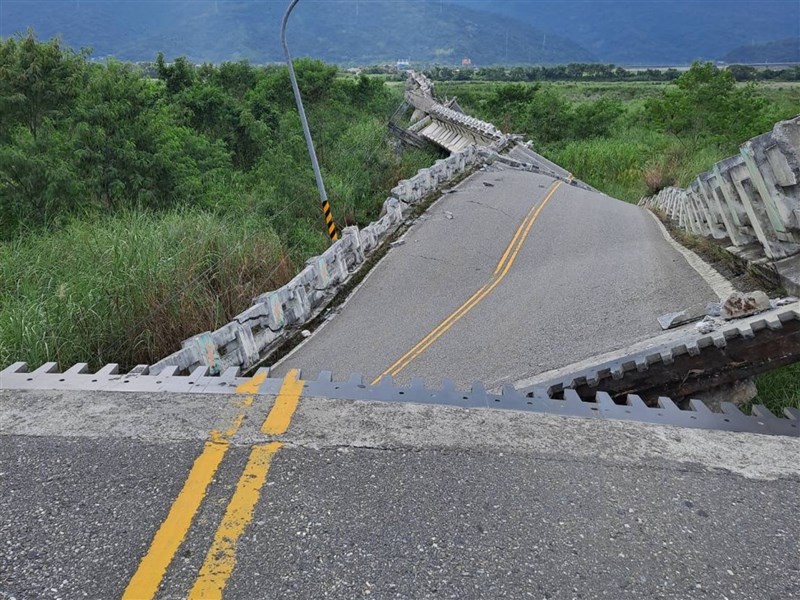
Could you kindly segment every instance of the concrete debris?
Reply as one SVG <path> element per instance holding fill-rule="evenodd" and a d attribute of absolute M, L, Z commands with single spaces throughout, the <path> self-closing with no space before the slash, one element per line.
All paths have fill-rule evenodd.
<path fill-rule="evenodd" d="M 780 298 L 773 300 L 772 299 L 770 303 L 773 309 L 774 308 L 785 306 L 799 302 L 800 302 L 800 299 L 793 297 L 788 297 L 786 298 Z"/>
<path fill-rule="evenodd" d="M 722 303 L 709 303 L 706 308 L 706 315 L 712 317 L 721 317 Z"/>
<path fill-rule="evenodd" d="M 308 330 L 303 330 L 302 329 L 301 334 L 303 338 L 307 338 L 311 336 L 311 332 Z"/>
<path fill-rule="evenodd" d="M 454 219 L 454 216 L 452 212 L 448 211 L 444 211 L 444 215 L 446 218 L 451 220 Z"/>
<path fill-rule="evenodd" d="M 673 313 L 669 313 L 658 318 L 658 322 L 664 330 L 675 328 L 688 323 L 700 320 L 707 315 L 707 308 L 700 305 L 695 305 L 681 311 Z"/>
<path fill-rule="evenodd" d="M 695 327 L 699 333 L 704 334 L 710 333 L 716 329 L 719 323 L 711 316 L 706 316 L 703 320 L 696 324 Z"/>
<path fill-rule="evenodd" d="M 722 305 L 721 315 L 724 319 L 728 320 L 750 316 L 771 308 L 770 300 L 764 292 L 760 291 L 749 293 L 734 292 Z"/>
<path fill-rule="evenodd" d="M 686 311 L 682 311 L 666 314 L 658 318 L 658 321 L 663 330 L 667 330 L 686 322 L 688 315 Z"/>
<path fill-rule="evenodd" d="M 395 248 L 393 247 L 398 247 L 403 245 L 407 242 L 404 240 L 398 240 L 390 243 L 390 247 Z"/>

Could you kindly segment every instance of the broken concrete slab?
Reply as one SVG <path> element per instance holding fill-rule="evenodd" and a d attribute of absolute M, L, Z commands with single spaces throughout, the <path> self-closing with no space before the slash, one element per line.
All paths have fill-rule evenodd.
<path fill-rule="evenodd" d="M 763 291 L 756 291 L 749 293 L 735 292 L 725 300 L 722 306 L 721 313 L 722 318 L 726 320 L 736 319 L 754 315 L 771 308 L 770 299 Z"/>
<path fill-rule="evenodd" d="M 657 319 L 662 329 L 667 330 L 675 328 L 698 320 L 706 316 L 708 307 L 694 306 L 677 312 L 665 314 Z"/>
<path fill-rule="evenodd" d="M 661 395 L 687 400 L 700 393 L 800 361 L 800 302 L 736 320 L 721 323 L 712 333 L 702 333 L 692 326 L 678 328 L 625 348 L 593 357 L 572 365 L 544 373 L 514 383 L 514 388 L 523 393 L 544 393 L 552 397 L 559 397 L 567 390 L 575 390 L 579 396 L 588 398 L 599 392 L 605 392 L 618 399 L 623 394 L 637 394 L 652 406 Z"/>

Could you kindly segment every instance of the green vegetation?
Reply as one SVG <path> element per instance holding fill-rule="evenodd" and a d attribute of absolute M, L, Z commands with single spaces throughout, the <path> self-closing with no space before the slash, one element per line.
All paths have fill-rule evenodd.
<path fill-rule="evenodd" d="M 646 81 L 659 82 L 673 82 L 681 76 L 681 71 L 675 68 L 660 69 L 652 68 L 631 70 L 611 64 L 593 63 L 571 63 L 564 65 L 555 65 L 517 66 L 513 67 L 495 66 L 475 68 L 454 68 L 446 66 L 436 66 L 424 72 L 431 78 L 438 81 L 517 82 L 556 81 L 601 82 L 642 82 Z M 759 69 L 748 65 L 732 64 L 727 68 L 737 81 L 800 81 L 800 66 L 781 68 Z M 379 71 L 373 67 L 370 71 Z"/>
<path fill-rule="evenodd" d="M 439 94 L 458 95 L 461 106 L 510 131 L 522 131 L 537 144 L 538 150 L 585 181 L 614 197 L 633 202 L 668 185 L 685 185 L 716 162 L 737 152 L 741 143 L 771 128 L 774 122 L 800 114 L 800 86 L 788 84 L 777 86 L 738 85 L 731 71 L 722 71 L 710 64 L 696 64 L 671 84 L 631 83 L 500 84 L 442 83 L 438 88 Z M 760 401 L 779 413 L 783 406 L 800 406 L 800 364 L 761 376 L 757 382 Z"/>
<path fill-rule="evenodd" d="M 169 65 L 159 56 L 154 80 L 121 63 L 96 64 L 54 42 L 40 43 L 30 36 L 0 42 L 0 365 L 16 360 L 102 363 L 110 360 L 127 366 L 154 361 L 178 348 L 182 339 L 225 323 L 250 304 L 255 295 L 284 284 L 310 256 L 328 247 L 319 201 L 286 70 L 276 67 L 258 69 L 241 62 L 195 67 L 182 58 Z M 391 187 L 437 157 L 418 150 L 399 152 L 384 126 L 401 98 L 377 79 L 338 77 L 336 67 L 301 59 L 296 66 L 338 225 L 365 224 L 376 217 Z"/>
<path fill-rule="evenodd" d="M 259 218 L 226 218 L 210 213 L 183 209 L 156 213 L 126 211 L 88 221 L 74 221 L 56 233 L 36 235 L 0 247 L 0 297 L 3 303 L 0 319 L 0 362 L 4 364 L 21 358 L 35 365 L 52 360 L 68 365 L 88 358 L 97 364 L 116 362 L 131 365 L 150 362 L 173 351 L 176 343 L 204 330 L 211 323 L 227 322 L 257 295 L 284 282 L 294 274 L 294 268 L 278 235 Z"/>
<path fill-rule="evenodd" d="M 781 415 L 784 407 L 800 409 L 800 364 L 795 364 L 772 372 L 757 379 L 758 396 L 755 402 L 763 404 L 775 414 Z"/>
<path fill-rule="evenodd" d="M 621 199 L 633 202 L 670 184 L 684 185 L 715 162 L 736 153 L 742 141 L 769 130 L 774 122 L 800 113 L 800 86 L 794 83 L 739 84 L 729 70 L 721 70 L 708 63 L 697 63 L 671 83 L 641 82 L 488 83 L 447 81 L 436 86 L 440 95 L 457 95 L 460 103 L 466 110 L 496 124 L 505 130 L 525 133 L 544 154 L 593 186 Z"/>

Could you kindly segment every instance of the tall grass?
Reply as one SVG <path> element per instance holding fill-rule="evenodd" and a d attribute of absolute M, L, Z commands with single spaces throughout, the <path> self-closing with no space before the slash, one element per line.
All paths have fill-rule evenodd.
<path fill-rule="evenodd" d="M 159 214 L 125 213 L 91 222 L 74 222 L 61 231 L 32 237 L 0 246 L 0 365 L 23 359 L 35 365 L 51 360 L 63 365 L 88 361 L 96 366 L 110 361 L 128 366 L 154 362 L 176 349 L 183 338 L 221 326 L 250 304 L 254 296 L 285 283 L 295 271 L 277 235 L 268 225 L 251 218 L 222 219 L 209 213 L 179 211 Z"/>
<path fill-rule="evenodd" d="M 756 379 L 756 383 L 758 391 L 758 396 L 755 402 L 763 404 L 774 413 L 781 415 L 783 407 L 789 407 L 800 409 L 800 364 L 795 364 L 770 372 Z"/>
<path fill-rule="evenodd" d="M 654 193 L 659 188 L 668 185 L 686 185 L 702 172 L 706 171 L 716 162 L 728 156 L 727 150 L 712 143 L 682 139 L 638 125 L 622 126 L 610 137 L 600 137 L 569 141 L 543 148 L 543 153 L 579 178 L 613 197 L 630 202 L 637 202 L 642 196 Z M 660 184 L 655 186 L 651 182 L 652 177 Z"/>

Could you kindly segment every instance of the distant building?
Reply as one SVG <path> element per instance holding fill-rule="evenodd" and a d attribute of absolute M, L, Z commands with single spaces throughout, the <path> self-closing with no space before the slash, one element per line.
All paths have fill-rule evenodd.
<path fill-rule="evenodd" d="M 470 67 L 472 66 L 472 62 L 470 58 L 468 57 L 466 57 L 462 59 L 462 67 Z"/>
<path fill-rule="evenodd" d="M 407 60 L 398 60 L 396 64 L 396 66 L 397 70 L 402 71 L 410 69 L 410 59 L 405 59 Z"/>

